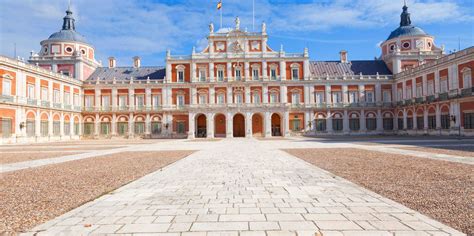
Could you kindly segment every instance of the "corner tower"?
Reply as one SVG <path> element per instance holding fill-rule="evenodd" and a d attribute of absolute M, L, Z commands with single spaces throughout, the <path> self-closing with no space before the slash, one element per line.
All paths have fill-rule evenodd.
<path fill-rule="evenodd" d="M 382 61 L 383 59 L 394 75 L 401 72 L 404 70 L 415 67 L 434 60 L 438 58 L 443 54 L 443 50 L 435 46 L 434 41 L 434 37 L 428 34 L 419 27 L 412 25 L 410 14 L 405 3 L 402 9 L 403 10 L 400 16 L 400 26 L 392 32 L 386 40 L 381 44 L 382 52 Z"/>
<path fill-rule="evenodd" d="M 86 38 L 76 31 L 75 22 L 72 10 L 71 12 L 70 5 L 66 11 L 66 15 L 63 19 L 63 24 L 61 30 L 50 35 L 49 38 L 40 42 L 41 48 L 39 53 L 32 52 L 30 57 L 29 62 L 50 70 L 70 76 L 82 81 L 88 78 L 100 64 L 95 59 L 95 48 L 87 42 Z"/>

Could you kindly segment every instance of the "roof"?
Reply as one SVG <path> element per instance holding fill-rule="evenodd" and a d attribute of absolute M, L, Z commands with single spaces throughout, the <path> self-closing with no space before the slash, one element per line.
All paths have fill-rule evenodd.
<path fill-rule="evenodd" d="M 61 30 L 49 36 L 48 40 L 67 41 L 75 41 L 85 43 L 87 44 L 88 43 L 85 37 L 73 30 Z"/>
<path fill-rule="evenodd" d="M 393 31 L 391 33 L 387 39 L 388 40 L 398 37 L 403 36 L 427 36 L 428 34 L 424 32 L 421 28 L 415 26 L 409 25 L 407 26 L 401 26 L 396 29 Z"/>
<path fill-rule="evenodd" d="M 129 67 L 114 67 L 116 68 L 101 67 L 97 68 L 91 76 L 86 80 L 91 81 L 96 81 L 98 77 L 102 81 L 111 81 L 115 78 L 116 81 L 129 81 L 133 77 L 134 80 L 147 80 L 148 77 L 151 80 L 163 80 L 166 74 L 165 67 L 161 66 L 154 66 L 152 67 L 141 67 L 137 68 Z"/>
<path fill-rule="evenodd" d="M 380 60 L 360 60 L 356 61 L 351 61 L 347 63 L 342 63 L 339 61 L 310 61 L 310 71 L 313 76 L 333 76 L 354 75 L 358 75 L 361 73 L 364 75 L 376 75 L 377 73 L 380 75 L 390 75 L 392 74 L 386 65 L 384 61 Z"/>

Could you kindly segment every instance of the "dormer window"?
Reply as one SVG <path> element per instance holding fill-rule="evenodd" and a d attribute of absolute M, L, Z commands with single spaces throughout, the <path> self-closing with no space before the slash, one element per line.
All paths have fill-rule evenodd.
<path fill-rule="evenodd" d="M 395 49 L 395 44 L 391 44 L 389 47 L 390 52 L 394 51 Z"/>
<path fill-rule="evenodd" d="M 185 67 L 183 65 L 179 65 L 176 67 L 177 71 L 177 82 L 180 83 L 184 83 L 185 75 L 184 77 Z"/>
<path fill-rule="evenodd" d="M 48 52 L 48 46 L 44 46 L 43 49 L 43 51 L 46 55 Z"/>
<path fill-rule="evenodd" d="M 291 72 L 292 80 L 299 80 L 299 64 L 295 63 L 294 62 L 291 66 Z"/>
<path fill-rule="evenodd" d="M 65 48 L 65 51 L 68 53 L 72 53 L 73 52 L 73 48 L 68 46 L 68 47 Z"/>
<path fill-rule="evenodd" d="M 81 49 L 81 53 L 82 55 L 86 55 L 86 50 L 85 49 Z"/>
<path fill-rule="evenodd" d="M 409 49 L 410 47 L 410 43 L 408 42 L 404 42 L 402 45 L 404 49 Z"/>

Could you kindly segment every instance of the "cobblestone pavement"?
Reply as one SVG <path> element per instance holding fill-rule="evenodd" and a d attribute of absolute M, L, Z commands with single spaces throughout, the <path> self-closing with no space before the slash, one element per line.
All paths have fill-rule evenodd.
<path fill-rule="evenodd" d="M 220 235 L 231 236 L 286 236 L 315 235 L 316 231 L 328 235 L 463 235 L 457 231 L 403 206 L 352 183 L 313 166 L 278 149 L 290 142 L 295 146 L 329 146 L 334 147 L 341 144 L 324 144 L 294 140 L 284 141 L 257 141 L 253 139 L 229 139 L 217 142 L 196 142 L 174 141 L 166 144 L 167 148 L 184 147 L 188 149 L 199 147 L 199 151 L 159 171 L 150 174 L 129 184 L 33 229 L 29 234 L 45 235 L 58 234 L 76 235 L 83 234 L 154 234 L 192 236 Z M 140 148 L 150 150 L 162 148 L 164 144 L 151 144 Z"/>

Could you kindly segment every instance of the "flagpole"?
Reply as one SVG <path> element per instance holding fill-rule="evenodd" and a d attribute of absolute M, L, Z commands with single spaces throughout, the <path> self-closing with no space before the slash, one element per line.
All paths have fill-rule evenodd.
<path fill-rule="evenodd" d="M 221 4 L 220 11 L 220 29 L 222 29 L 222 6 Z"/>
<path fill-rule="evenodd" d="M 255 23 L 255 0 L 252 0 L 252 31 L 255 31 L 254 27 Z"/>

